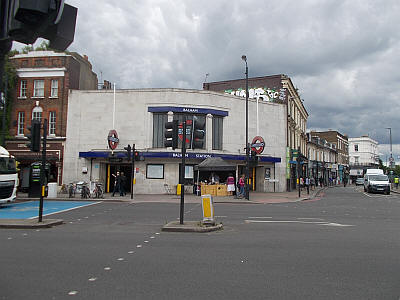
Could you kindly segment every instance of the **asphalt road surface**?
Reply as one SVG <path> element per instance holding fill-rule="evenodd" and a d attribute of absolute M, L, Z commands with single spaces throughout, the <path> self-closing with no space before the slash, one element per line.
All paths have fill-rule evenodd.
<path fill-rule="evenodd" d="M 309 201 L 283 204 L 215 204 L 216 219 L 224 224 L 224 230 L 211 233 L 173 233 L 161 232 L 161 226 L 179 217 L 179 205 L 168 203 L 101 203 L 58 214 L 52 216 L 64 219 L 65 224 L 49 229 L 32 230 L 0 229 L 0 299 L 285 299 L 400 299 L 400 217 L 400 195 L 365 194 L 360 186 L 328 188 L 322 198 Z M 185 220 L 201 220 L 201 204 L 185 204 Z"/>

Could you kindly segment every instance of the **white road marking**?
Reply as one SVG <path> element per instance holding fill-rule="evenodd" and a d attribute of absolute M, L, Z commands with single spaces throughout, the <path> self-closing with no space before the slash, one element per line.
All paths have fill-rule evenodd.
<path fill-rule="evenodd" d="M 319 224 L 317 225 L 325 226 L 329 226 L 344 227 L 350 227 L 355 225 L 340 224 L 338 223 L 327 223 L 325 224 Z"/>
<path fill-rule="evenodd" d="M 8 240 L 12 240 L 12 237 L 8 237 Z"/>
<path fill-rule="evenodd" d="M 128 254 L 133 254 L 135 252 L 133 251 L 129 251 Z"/>
<path fill-rule="evenodd" d="M 92 282 L 97 280 L 97 278 L 95 277 L 91 277 L 93 278 L 89 278 L 88 281 Z"/>
<path fill-rule="evenodd" d="M 77 209 L 84 207 L 85 207 L 101 203 L 102 202 L 96 202 L 88 204 L 75 207 L 59 211 L 53 212 L 54 213 L 43 214 L 43 216 L 47 216 L 51 215 L 65 212 Z M 34 217 L 29 218 L 29 219 L 33 219 L 37 218 L 36 216 Z"/>
<path fill-rule="evenodd" d="M 274 217 L 247 217 L 250 219 L 265 219 L 266 218 L 271 219 Z"/>
<path fill-rule="evenodd" d="M 26 236 L 29 234 L 25 233 L 21 235 Z"/>
<path fill-rule="evenodd" d="M 78 294 L 78 291 L 71 291 L 67 294 L 70 295 L 74 295 Z"/>
<path fill-rule="evenodd" d="M 143 246 L 141 245 L 140 244 L 135 247 L 140 248 Z"/>
<path fill-rule="evenodd" d="M 107 271 L 111 270 L 111 268 L 109 267 L 104 267 L 104 270 Z"/>
<path fill-rule="evenodd" d="M 151 235 L 150 239 L 154 239 L 156 237 L 152 236 Z"/>
<path fill-rule="evenodd" d="M 296 218 L 299 220 L 323 220 L 325 219 L 319 218 Z"/>
<path fill-rule="evenodd" d="M 161 233 L 156 233 L 154 234 L 159 235 Z"/>
<path fill-rule="evenodd" d="M 119 258 L 116 260 L 120 261 L 124 261 L 124 258 Z"/>
<path fill-rule="evenodd" d="M 345 224 L 335 223 L 323 221 L 306 221 L 286 220 L 245 220 L 245 223 L 294 223 L 307 224 L 311 224 L 327 226 L 346 227 L 353 226 L 355 225 L 351 225 Z"/>
<path fill-rule="evenodd" d="M 148 243 L 150 241 L 146 240 L 145 239 L 144 243 Z"/>
<path fill-rule="evenodd" d="M 227 216 L 215 216 L 215 218 L 227 218 Z"/>
<path fill-rule="evenodd" d="M 245 220 L 246 223 L 293 223 L 310 224 L 322 224 L 327 222 L 311 222 L 291 220 L 256 220 Z"/>

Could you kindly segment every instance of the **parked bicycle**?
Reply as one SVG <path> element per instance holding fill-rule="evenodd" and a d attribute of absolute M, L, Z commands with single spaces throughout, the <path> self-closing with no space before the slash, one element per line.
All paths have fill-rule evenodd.
<path fill-rule="evenodd" d="M 87 183 L 83 183 L 82 185 L 81 192 L 81 198 L 88 199 L 86 198 L 90 198 L 90 191 Z"/>
<path fill-rule="evenodd" d="M 95 186 L 95 187 L 92 194 L 92 198 L 104 198 L 104 194 L 102 186 L 102 183 L 97 183 L 96 181 Z"/>
<path fill-rule="evenodd" d="M 74 183 L 70 183 L 68 188 L 69 198 L 73 198 L 75 197 L 76 189 L 76 184 Z"/>

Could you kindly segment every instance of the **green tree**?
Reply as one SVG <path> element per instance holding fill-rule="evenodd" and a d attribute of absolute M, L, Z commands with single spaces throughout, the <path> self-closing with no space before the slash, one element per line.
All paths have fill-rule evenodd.
<path fill-rule="evenodd" d="M 380 158 L 379 161 L 379 169 L 382 169 L 386 175 L 387 169 L 387 167 L 383 165 L 383 162 Z"/>
<path fill-rule="evenodd" d="M 15 68 L 11 62 L 9 57 L 15 56 L 13 55 L 20 53 L 16 50 L 11 50 L 5 57 L 5 63 L 3 81 L 5 86 L 7 80 L 7 86 L 2 87 L 1 90 L 4 90 L 5 87 L 7 96 L 5 100 L 5 108 L 3 101 L 1 101 L 0 120 L 1 145 L 5 147 L 5 140 L 10 137 L 9 132 L 11 116 L 11 112 L 16 85 L 17 77 Z M 3 123 L 3 117 L 5 122 Z"/>

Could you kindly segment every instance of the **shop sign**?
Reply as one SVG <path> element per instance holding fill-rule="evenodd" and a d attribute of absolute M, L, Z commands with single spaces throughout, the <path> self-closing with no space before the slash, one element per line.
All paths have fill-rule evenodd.
<path fill-rule="evenodd" d="M 116 130 L 112 129 L 114 130 L 110 130 L 107 138 L 109 147 L 110 149 L 115 150 L 117 148 L 119 141 L 118 135 Z"/>
<path fill-rule="evenodd" d="M 264 139 L 261 136 L 257 136 L 253 138 L 251 146 L 251 150 L 256 152 L 257 154 L 261 154 L 263 152 L 265 145 Z"/>

